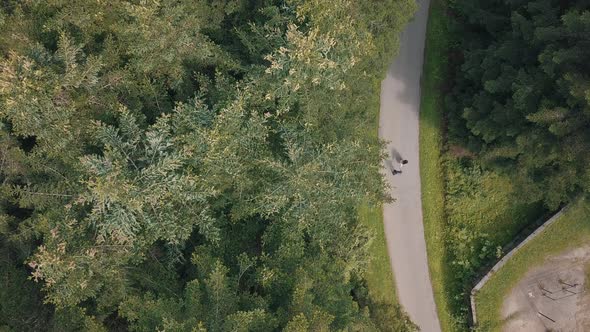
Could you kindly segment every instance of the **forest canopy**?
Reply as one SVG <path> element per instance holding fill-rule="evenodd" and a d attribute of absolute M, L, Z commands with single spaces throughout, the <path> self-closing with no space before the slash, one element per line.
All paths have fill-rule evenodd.
<path fill-rule="evenodd" d="M 449 84 L 451 90 L 447 100 L 450 141 L 468 148 L 479 155 L 485 164 L 510 175 L 519 191 L 519 199 L 531 202 L 542 201 L 552 210 L 566 203 L 581 192 L 589 192 L 590 172 L 590 66 L 587 56 L 590 52 L 590 2 L 585 0 L 570 1 L 548 0 L 453 0 L 451 6 L 456 18 L 457 51 L 450 56 L 456 66 L 455 77 Z"/>
<path fill-rule="evenodd" d="M 0 7 L 0 253 L 0 329 L 22 330 L 240 331 L 377 330 L 400 331 L 413 328 L 400 310 L 377 302 L 367 293 L 365 279 L 372 233 L 358 221 L 357 208 L 363 204 L 376 205 L 388 198 L 379 172 L 383 149 L 373 129 L 375 112 L 367 107 L 378 94 L 378 83 L 395 51 L 399 33 L 415 11 L 413 0 L 351 1 L 289 0 L 31 1 L 6 0 Z"/>

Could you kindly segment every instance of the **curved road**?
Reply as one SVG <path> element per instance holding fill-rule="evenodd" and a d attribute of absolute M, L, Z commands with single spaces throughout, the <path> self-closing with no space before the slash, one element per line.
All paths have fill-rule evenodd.
<path fill-rule="evenodd" d="M 389 69 L 386 77 L 381 86 L 380 137 L 389 143 L 388 147 L 393 159 L 386 161 L 384 166 L 395 202 L 384 206 L 384 223 L 388 249 L 395 278 L 399 301 L 412 320 L 425 332 L 440 332 L 440 325 L 435 305 L 428 267 L 426 248 L 423 231 L 419 163 L 419 135 L 420 76 L 422 72 L 425 37 L 428 14 L 429 0 L 419 0 L 419 9 L 414 19 L 402 34 L 399 53 Z M 390 170 L 392 166 L 399 170 L 399 164 L 395 157 L 406 159 L 410 162 L 404 166 L 402 174 L 392 175 Z"/>

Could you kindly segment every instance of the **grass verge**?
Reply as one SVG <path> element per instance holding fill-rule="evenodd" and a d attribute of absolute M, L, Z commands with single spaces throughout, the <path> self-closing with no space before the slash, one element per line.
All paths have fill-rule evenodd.
<path fill-rule="evenodd" d="M 366 277 L 369 291 L 374 299 L 379 302 L 394 304 L 396 303 L 396 295 L 391 267 L 385 238 L 382 211 L 381 207 L 371 207 L 364 205 L 359 208 L 359 216 L 362 223 L 372 230 L 375 236 L 371 248 L 372 257 Z"/>
<path fill-rule="evenodd" d="M 372 259 L 369 264 L 365 279 L 370 301 L 368 305 L 370 309 L 372 318 L 376 321 L 379 330 L 387 332 L 417 331 L 417 328 L 402 309 L 398 302 L 394 282 L 394 278 L 391 267 L 386 242 L 383 221 L 383 215 L 381 206 L 371 207 L 365 204 L 359 207 L 358 214 L 362 224 L 368 227 L 373 233 L 375 237 L 370 248 Z"/>
<path fill-rule="evenodd" d="M 420 165 L 423 217 L 429 262 L 431 279 L 441 325 L 442 331 L 453 331 L 451 311 L 444 295 L 448 293 L 445 289 L 445 282 L 444 277 L 447 264 L 444 259 L 446 250 L 444 246 L 445 217 L 444 212 L 444 180 L 442 168 L 442 157 L 441 153 L 443 145 L 442 120 L 443 116 L 442 112 L 443 96 L 441 87 L 447 75 L 445 71 L 448 67 L 447 56 L 449 46 L 448 27 L 444 1 L 438 0 L 432 0 L 427 29 L 424 65 L 421 92 L 420 131 L 419 135 L 420 145 Z"/>
<path fill-rule="evenodd" d="M 483 331 L 499 331 L 502 325 L 501 309 L 504 298 L 530 268 L 542 263 L 548 256 L 590 242 L 590 205 L 588 201 L 581 199 L 571 205 L 569 209 L 552 225 L 536 238 L 526 245 L 510 259 L 504 267 L 497 272 L 477 295 L 476 299 L 479 329 Z"/>
<path fill-rule="evenodd" d="M 498 257 L 502 247 L 508 243 L 524 228 L 539 218 L 545 211 L 541 204 L 525 202 L 514 195 L 514 188 L 509 177 L 481 167 L 475 155 L 457 145 L 445 146 L 444 107 L 444 85 L 452 81 L 449 68 L 449 54 L 451 50 L 453 23 L 448 13 L 446 0 L 432 0 L 427 31 L 422 87 L 420 122 L 420 158 L 423 216 L 431 279 L 442 331 L 466 331 L 469 304 L 468 297 L 470 287 L 481 268 Z"/>

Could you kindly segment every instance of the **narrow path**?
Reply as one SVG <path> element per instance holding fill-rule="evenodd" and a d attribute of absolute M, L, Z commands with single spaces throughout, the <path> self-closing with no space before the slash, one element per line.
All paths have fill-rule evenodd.
<path fill-rule="evenodd" d="M 407 27 L 402 35 L 399 53 L 389 69 L 381 88 L 380 137 L 389 142 L 389 150 L 392 154 L 393 161 L 385 161 L 384 170 L 392 188 L 391 193 L 396 200 L 394 203 L 385 205 L 383 209 L 386 238 L 400 303 L 415 323 L 425 332 L 440 332 L 440 325 L 436 310 L 429 273 L 425 241 L 423 231 L 419 163 L 419 127 L 420 81 L 422 69 L 429 0 L 419 0 L 419 9 L 414 19 Z M 399 170 L 399 163 L 395 161 L 396 155 L 410 162 L 404 166 L 402 174 L 392 175 L 390 170 L 392 166 Z"/>

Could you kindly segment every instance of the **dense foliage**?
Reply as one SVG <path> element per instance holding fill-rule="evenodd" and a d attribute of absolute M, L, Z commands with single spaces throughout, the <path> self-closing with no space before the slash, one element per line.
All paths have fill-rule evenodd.
<path fill-rule="evenodd" d="M 376 85 L 394 51 L 399 30 L 410 18 L 415 6 L 411 0 L 350 1 L 290 0 L 33 1 L 7 0 L 0 7 L 0 243 L 0 329 L 16 330 L 250 331 L 405 330 L 413 328 L 398 308 L 385 307 L 368 296 L 364 280 L 372 234 L 359 223 L 356 209 L 362 204 L 377 204 L 387 197 L 379 171 L 382 154 L 381 143 L 365 128 L 373 123 L 374 112 L 365 107 L 378 91 Z"/>
<path fill-rule="evenodd" d="M 530 203 L 525 199 L 518 199 L 519 191 L 508 175 L 483 167 L 477 159 L 456 156 L 448 152 L 444 156 L 444 164 L 446 180 L 445 187 L 445 211 L 446 215 L 444 229 L 444 266 L 442 278 L 445 289 L 445 297 L 452 316 L 450 320 L 455 328 L 451 330 L 461 331 L 467 328 L 467 323 L 470 312 L 469 294 L 478 277 L 504 254 L 503 248 L 514 240 L 528 226 L 544 217 L 547 213 L 541 202 Z"/>
<path fill-rule="evenodd" d="M 531 202 L 543 200 L 551 210 L 570 200 L 575 194 L 589 189 L 590 173 L 587 166 L 590 161 L 590 68 L 586 56 L 590 51 L 590 2 L 583 0 L 572 1 L 544 0 L 525 1 L 521 0 L 454 0 L 453 10 L 457 17 L 459 31 L 458 52 L 451 57 L 460 65 L 452 85 L 452 92 L 448 102 L 450 139 L 461 144 L 478 153 L 484 163 L 510 175 L 522 197 Z"/>
<path fill-rule="evenodd" d="M 590 157 L 590 68 L 586 59 L 590 46 L 590 1 L 526 0 L 449 0 L 445 28 L 450 40 L 447 45 L 448 79 L 440 87 L 445 93 L 446 140 L 442 160 L 445 177 L 444 267 L 443 271 L 444 301 L 456 323 L 455 330 L 466 330 L 469 303 L 468 296 L 475 279 L 485 266 L 495 261 L 501 253 L 501 248 L 511 242 L 519 232 L 545 214 L 568 202 L 577 194 L 588 192 L 590 181 L 587 165 Z"/>

